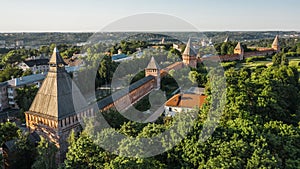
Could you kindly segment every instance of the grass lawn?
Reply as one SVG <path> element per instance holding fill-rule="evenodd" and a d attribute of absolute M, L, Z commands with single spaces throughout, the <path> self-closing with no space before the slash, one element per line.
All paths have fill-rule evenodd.
<path fill-rule="evenodd" d="M 273 61 L 253 61 L 255 62 L 245 63 L 246 62 L 242 63 L 238 63 L 236 67 L 239 68 L 246 67 L 250 68 L 254 68 L 258 66 L 262 66 L 263 65 L 268 66 L 273 63 L 271 62 Z"/>
<path fill-rule="evenodd" d="M 300 59 L 300 58 L 288 58 L 289 60 L 289 65 L 292 66 L 299 67 Z"/>
<path fill-rule="evenodd" d="M 238 63 L 236 66 L 236 68 L 248 67 L 249 68 L 254 68 L 261 65 L 271 66 L 272 65 L 272 61 L 270 60 L 266 60 L 268 61 L 256 61 L 248 63 L 242 62 L 244 63 Z M 289 57 L 288 60 L 289 58 L 289 64 L 290 66 L 294 66 L 297 67 L 299 72 L 300 72 L 300 59 L 298 56 L 297 58 L 293 57 Z"/>

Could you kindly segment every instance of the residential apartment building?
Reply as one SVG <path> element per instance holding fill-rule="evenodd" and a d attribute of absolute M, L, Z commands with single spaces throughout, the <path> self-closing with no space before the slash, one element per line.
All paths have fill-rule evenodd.
<path fill-rule="evenodd" d="M 17 109 L 19 108 L 16 102 L 17 90 L 17 89 L 22 88 L 25 86 L 30 86 L 35 85 L 39 88 L 41 84 L 45 78 L 46 75 L 42 73 L 43 74 L 35 74 L 18 78 L 15 78 L 5 82 L 1 83 L 0 84 L 0 111 L 2 111 L 8 108 Z"/>

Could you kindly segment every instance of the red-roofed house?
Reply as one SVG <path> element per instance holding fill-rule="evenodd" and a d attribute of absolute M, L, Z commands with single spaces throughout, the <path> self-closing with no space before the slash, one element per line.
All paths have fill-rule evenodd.
<path fill-rule="evenodd" d="M 203 95 L 204 94 L 198 95 L 200 94 L 194 94 L 190 93 L 192 94 L 177 94 L 175 95 L 166 102 L 165 107 L 165 115 L 173 117 L 176 113 L 186 112 L 194 110 L 201 107 L 205 101 L 205 100 L 207 96 Z"/>

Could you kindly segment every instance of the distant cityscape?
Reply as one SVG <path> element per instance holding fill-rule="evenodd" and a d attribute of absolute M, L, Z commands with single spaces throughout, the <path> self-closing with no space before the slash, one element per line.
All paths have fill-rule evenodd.
<path fill-rule="evenodd" d="M 4 133 L 2 140 L 2 159 L 4 168 L 58 167 L 73 168 L 104 168 L 108 166 L 115 168 L 119 165 L 123 168 L 133 168 L 141 163 L 152 168 L 173 168 L 187 166 L 191 168 L 222 168 L 221 163 L 233 168 L 257 168 L 261 167 L 296 168 L 299 163 L 298 137 L 300 139 L 299 122 L 299 100 L 300 44 L 298 40 L 300 32 L 204 32 L 132 33 L 96 33 L 98 40 L 90 39 L 91 33 L 0 33 L 0 117 L 1 121 L 0 132 Z M 132 138 L 150 138 L 169 129 L 174 123 L 180 127 L 169 139 L 175 143 L 177 134 L 183 139 L 168 151 L 167 140 L 162 140 L 164 144 L 144 146 L 141 154 L 167 149 L 161 154 L 156 154 L 149 158 L 124 156 L 118 156 L 118 152 L 137 153 L 126 147 L 130 144 Z M 221 121 L 208 141 L 198 142 L 204 123 L 208 118 L 210 123 Z M 183 138 L 185 121 L 176 122 L 177 118 L 190 118 L 195 120 L 190 133 Z M 112 131 L 102 126 L 103 118 L 112 129 L 127 137 L 123 139 L 113 137 Z M 291 147 L 291 149 L 277 148 L 276 144 Z M 206 156 L 211 160 L 218 157 L 213 164 L 206 160 Z M 130 160 L 133 164 L 129 167 L 123 165 Z M 257 156 L 262 156 L 270 161 L 266 162 Z M 105 145 L 117 150 L 106 150 Z M 193 164 L 191 158 L 197 159 Z M 232 153 L 227 156 L 221 153 Z M 204 164 L 200 163 L 200 159 L 204 160 Z M 194 152 L 200 156 L 193 156 Z M 26 160 L 24 154 L 29 156 Z M 205 146 L 210 146 L 209 151 Z"/>

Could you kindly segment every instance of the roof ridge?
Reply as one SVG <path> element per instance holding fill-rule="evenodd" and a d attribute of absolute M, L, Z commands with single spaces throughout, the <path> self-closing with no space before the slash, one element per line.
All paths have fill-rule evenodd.
<path fill-rule="evenodd" d="M 53 53 L 49 61 L 49 64 L 55 64 L 56 65 L 61 64 L 65 64 L 64 60 L 62 58 L 58 49 L 57 48 L 56 46 L 53 51 Z"/>

